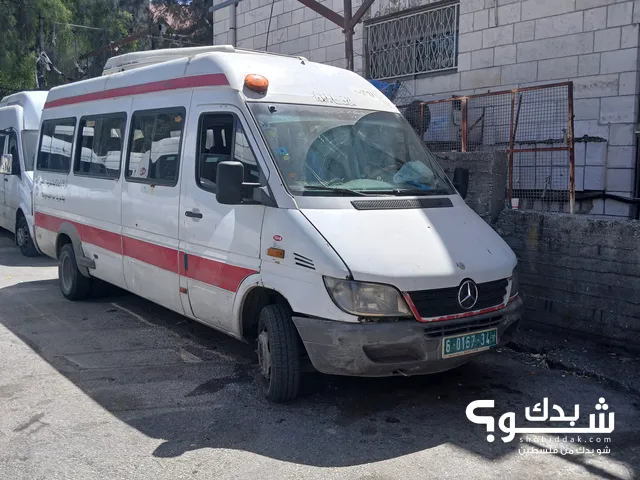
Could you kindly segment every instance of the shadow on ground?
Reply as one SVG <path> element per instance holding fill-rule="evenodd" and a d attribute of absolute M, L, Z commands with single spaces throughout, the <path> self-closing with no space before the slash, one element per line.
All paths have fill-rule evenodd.
<path fill-rule="evenodd" d="M 15 254 L 9 255 L 0 255 L 0 268 L 4 266 L 9 267 L 40 267 L 38 266 L 48 267 L 57 265 L 55 260 L 45 256 L 39 255 L 35 257 L 26 257 L 21 254 L 19 249 L 15 245 L 14 235 L 7 230 L 0 228 L 0 248 L 10 248 L 15 251 Z"/>
<path fill-rule="evenodd" d="M 603 387 L 594 381 L 568 376 L 521 362 L 509 352 L 487 354 L 456 370 L 447 373 L 423 377 L 375 379 L 331 377 L 315 374 L 306 378 L 301 399 L 289 404 L 272 405 L 262 398 L 253 348 L 128 293 L 79 303 L 66 302 L 59 293 L 56 280 L 20 283 L 0 290 L 0 321 L 37 353 L 111 414 L 148 436 L 163 441 L 152 454 L 157 457 L 175 457 L 189 451 L 206 448 L 238 449 L 289 462 L 324 467 L 358 465 L 381 461 L 448 444 L 491 461 L 518 452 L 519 440 L 506 444 L 499 440 L 489 445 L 484 427 L 470 424 L 465 415 L 466 405 L 477 399 L 496 399 L 496 415 L 513 410 L 522 418 L 525 407 L 533 405 L 546 395 L 568 407 L 578 402 L 586 408 L 603 393 Z M 637 472 L 638 436 L 627 435 L 618 440 L 613 434 L 612 456 Z M 613 405 L 627 402 L 617 410 L 619 418 L 637 421 L 637 406 L 628 405 L 628 397 L 621 396 L 607 399 Z M 581 458 L 571 458 L 571 462 L 584 462 L 584 469 L 612 479 L 607 472 Z"/>

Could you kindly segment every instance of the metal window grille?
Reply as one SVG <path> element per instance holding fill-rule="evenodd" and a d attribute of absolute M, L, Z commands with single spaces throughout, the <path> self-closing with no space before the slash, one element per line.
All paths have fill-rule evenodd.
<path fill-rule="evenodd" d="M 409 13 L 376 19 L 365 24 L 365 47 L 368 77 L 374 79 L 387 79 L 450 70 L 458 67 L 458 45 L 459 3 L 433 8 L 423 9 Z"/>

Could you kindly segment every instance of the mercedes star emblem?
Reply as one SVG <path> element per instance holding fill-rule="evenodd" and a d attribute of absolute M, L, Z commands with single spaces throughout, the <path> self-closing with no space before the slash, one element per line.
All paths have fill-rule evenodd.
<path fill-rule="evenodd" d="M 461 285 L 458 294 L 458 302 L 461 307 L 466 310 L 469 310 L 475 306 L 477 302 L 478 298 L 478 290 L 476 284 L 471 280 L 465 280 Z"/>

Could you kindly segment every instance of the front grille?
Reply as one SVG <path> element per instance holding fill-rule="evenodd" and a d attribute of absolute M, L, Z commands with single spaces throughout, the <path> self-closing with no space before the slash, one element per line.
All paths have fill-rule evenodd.
<path fill-rule="evenodd" d="M 502 320 L 502 316 L 496 316 L 490 318 L 461 321 L 448 321 L 436 322 L 425 327 L 424 335 L 430 338 L 439 338 L 472 332 L 484 330 L 497 327 Z"/>
<path fill-rule="evenodd" d="M 458 302 L 458 297 L 459 287 L 451 287 L 442 289 L 428 290 L 409 292 L 410 297 L 414 304 L 418 312 L 422 318 L 437 317 L 460 314 L 468 311 L 463 309 Z M 500 305 L 503 303 L 507 292 L 508 280 L 504 279 L 501 280 L 477 284 L 478 292 L 478 300 L 472 311 L 480 310 Z"/>

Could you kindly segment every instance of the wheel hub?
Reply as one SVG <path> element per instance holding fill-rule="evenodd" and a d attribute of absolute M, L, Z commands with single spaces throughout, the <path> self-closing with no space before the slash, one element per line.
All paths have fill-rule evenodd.
<path fill-rule="evenodd" d="M 27 229 L 26 231 L 26 227 L 23 227 L 18 229 L 16 233 L 18 246 L 22 247 L 26 245 L 28 241 L 29 235 Z"/>
<path fill-rule="evenodd" d="M 268 380 L 270 379 L 270 376 L 272 364 L 270 351 L 269 338 L 268 332 L 263 330 L 258 337 L 257 345 L 258 347 L 258 358 L 259 362 L 260 370 L 264 378 Z"/>
<path fill-rule="evenodd" d="M 65 292 L 69 292 L 71 288 L 72 278 L 72 263 L 70 258 L 66 255 L 64 255 L 61 260 L 61 271 L 60 280 L 63 288 Z"/>

